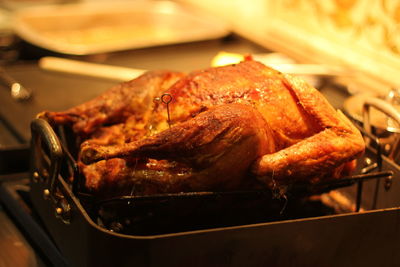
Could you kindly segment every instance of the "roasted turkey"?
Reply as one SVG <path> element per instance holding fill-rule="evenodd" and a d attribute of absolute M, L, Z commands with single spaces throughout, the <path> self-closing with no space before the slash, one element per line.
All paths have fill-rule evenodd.
<path fill-rule="evenodd" d="M 114 196 L 126 194 L 144 195 L 149 194 L 200 191 L 219 191 L 255 188 L 282 188 L 291 183 L 303 182 L 312 184 L 327 179 L 338 179 L 354 169 L 355 159 L 363 153 L 365 146 L 361 134 L 343 114 L 332 107 L 320 92 L 299 78 L 281 73 L 253 60 L 248 60 L 238 64 L 196 71 L 189 74 L 167 71 L 150 71 L 134 80 L 117 85 L 91 101 L 62 112 L 42 112 L 39 117 L 44 118 L 54 125 L 69 125 L 80 140 L 79 165 L 89 191 L 99 196 Z"/>

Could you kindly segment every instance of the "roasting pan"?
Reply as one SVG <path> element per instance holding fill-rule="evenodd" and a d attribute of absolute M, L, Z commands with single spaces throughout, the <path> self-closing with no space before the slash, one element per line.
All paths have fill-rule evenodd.
<path fill-rule="evenodd" d="M 32 122 L 32 143 L 30 195 L 34 207 L 55 244 L 72 266 L 344 266 L 351 262 L 351 266 L 395 266 L 400 264 L 400 258 L 396 255 L 400 248 L 400 230 L 399 226 L 400 214 L 400 168 L 371 146 L 358 166 L 365 167 L 361 163 L 369 161 L 369 166 L 376 166 L 375 171 L 365 176 L 354 176 L 347 180 L 347 184 L 327 184 L 301 195 L 286 198 L 278 197 L 272 192 L 263 191 L 251 192 L 205 192 L 110 199 L 102 202 L 95 202 L 81 190 L 78 180 L 70 178 L 77 174 L 71 153 L 66 147 L 64 132 L 53 128 L 45 120 L 37 119 Z M 336 189 L 348 198 L 355 209 L 339 213 L 331 207 L 322 206 L 318 200 L 311 200 L 310 195 Z M 291 192 L 304 192 L 300 186 Z M 128 225 L 134 225 L 132 230 Z"/>

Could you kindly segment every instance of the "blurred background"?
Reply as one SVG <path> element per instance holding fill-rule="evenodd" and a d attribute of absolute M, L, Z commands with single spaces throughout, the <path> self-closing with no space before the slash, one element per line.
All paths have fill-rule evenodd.
<path fill-rule="evenodd" d="M 386 86 L 397 86 L 395 81 L 399 62 L 399 29 L 400 11 L 399 2 L 394 0 L 330 0 L 326 1 L 296 0 L 211 1 L 180 0 L 171 2 L 185 8 L 183 12 L 164 1 L 151 1 L 139 0 L 133 1 L 53 0 L 2 0 L 0 18 L 2 61 L 11 61 L 20 58 L 28 59 L 41 56 L 38 51 L 24 50 L 13 50 L 19 38 L 49 51 L 72 55 L 98 54 L 123 50 L 222 37 L 224 34 L 222 28 L 246 38 L 267 49 L 283 53 L 299 61 L 341 65 L 367 74 L 370 79 L 363 85 L 374 91 L 379 90 L 384 91 Z M 40 8 L 47 5 L 74 6 L 70 8 L 52 9 Z M 144 7 L 143 2 L 153 2 Z"/>

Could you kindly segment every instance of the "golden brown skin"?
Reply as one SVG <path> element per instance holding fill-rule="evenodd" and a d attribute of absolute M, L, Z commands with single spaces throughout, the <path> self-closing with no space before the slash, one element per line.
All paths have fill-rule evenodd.
<path fill-rule="evenodd" d="M 62 112 L 42 112 L 37 116 L 46 119 L 53 124 L 71 124 L 75 134 L 86 136 L 92 134 L 96 129 L 105 125 L 120 123 L 124 123 L 128 120 L 136 120 L 136 123 L 140 123 L 147 122 L 149 114 L 152 111 L 149 108 L 152 104 L 154 97 L 158 96 L 161 92 L 166 90 L 179 79 L 185 75 L 183 73 L 167 71 L 155 71 L 146 73 L 138 78 L 131 81 L 122 83 L 115 86 L 92 100 Z"/>
<path fill-rule="evenodd" d="M 98 161 L 97 165 L 108 164 L 118 156 L 112 164 L 121 169 L 116 174 L 121 176 L 121 172 L 134 170 L 134 174 L 131 179 L 135 180 L 135 191 L 142 194 L 190 191 L 205 191 L 213 189 L 226 190 L 238 189 L 244 183 L 243 179 L 247 174 L 249 166 L 259 157 L 275 150 L 274 143 L 267 140 L 273 140 L 270 129 L 259 113 L 250 107 L 242 104 L 229 104 L 214 107 L 200 114 L 194 118 L 178 124 L 156 135 L 133 142 L 117 146 L 99 146 L 92 143 L 82 145 L 82 153 L 88 154 L 92 153 L 101 153 L 102 156 L 106 155 L 111 159 Z M 137 165 L 129 169 L 120 158 L 131 158 L 131 166 Z M 139 162 L 139 159 L 152 158 L 151 162 Z M 120 152 L 127 147 L 126 154 Z M 108 168 L 115 172 L 115 166 Z M 117 177 L 124 183 L 123 178 Z M 95 163 L 88 166 L 96 166 Z M 131 190 L 131 186 L 125 189 Z"/>
<path fill-rule="evenodd" d="M 363 152 L 365 146 L 361 135 L 345 116 L 335 110 L 319 92 L 298 78 L 282 74 L 255 61 L 245 61 L 240 64 L 198 71 L 181 78 L 166 90 L 153 90 L 154 94 L 141 92 L 140 97 L 133 96 L 130 113 L 123 124 L 95 129 L 90 121 L 80 125 L 76 122 L 72 124 L 78 134 L 83 132 L 91 137 L 81 145 L 81 166 L 86 178 L 86 185 L 91 191 L 106 195 L 126 194 L 133 189 L 135 194 L 146 194 L 170 192 L 216 190 L 233 190 L 256 185 L 254 177 L 269 187 L 300 181 L 314 182 L 322 179 L 337 178 L 352 167 L 353 160 Z M 137 105 L 140 100 L 166 93 L 173 98 L 168 105 L 171 126 L 168 125 L 167 105 L 159 100 L 152 105 Z M 92 107 L 83 105 L 78 113 Z M 64 117 L 63 113 L 57 113 L 56 118 Z M 53 118 L 52 113 L 46 113 L 48 118 Z M 141 83 L 136 80 L 130 84 Z M 148 104 L 152 101 L 142 101 Z"/>

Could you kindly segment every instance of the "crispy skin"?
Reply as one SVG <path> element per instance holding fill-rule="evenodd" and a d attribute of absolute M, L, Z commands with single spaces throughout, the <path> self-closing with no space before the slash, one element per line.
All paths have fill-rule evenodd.
<path fill-rule="evenodd" d="M 108 124 L 123 123 L 130 117 L 135 116 L 137 122 L 146 122 L 150 112 L 149 108 L 154 98 L 167 89 L 179 79 L 185 75 L 183 73 L 164 71 L 153 71 L 146 73 L 138 78 L 131 81 L 119 84 L 94 99 L 63 112 L 42 112 L 37 116 L 47 120 L 53 124 L 70 124 L 75 133 L 84 136 L 88 136 L 98 128 Z"/>
<path fill-rule="evenodd" d="M 319 92 L 298 78 L 282 74 L 255 61 L 245 61 L 240 64 L 197 71 L 181 77 L 166 90 L 154 89 L 154 93 L 143 93 L 139 96 L 133 96 L 135 107 L 132 113 L 141 115 L 127 117 L 122 126 L 101 127 L 81 145 L 81 164 L 89 190 L 102 195 L 119 195 L 133 190 L 135 194 L 212 190 L 229 190 L 242 188 L 246 185 L 256 186 L 255 177 L 268 188 L 299 181 L 315 182 L 324 179 L 338 178 L 353 167 L 353 160 L 363 152 L 365 147 L 361 134 L 342 113 L 335 110 Z M 151 98 L 163 93 L 168 93 L 172 100 L 168 105 L 171 127 L 167 123 L 167 105 L 161 101 L 149 105 Z M 88 126 L 79 127 L 74 125 L 76 133 L 88 133 Z M 92 114 L 91 105 L 83 105 L 83 114 Z M 135 88 L 147 83 L 140 79 L 131 82 Z M 116 91 L 108 93 L 111 98 Z"/>
<path fill-rule="evenodd" d="M 228 104 L 214 107 L 200 114 L 194 118 L 178 124 L 156 135 L 122 145 L 104 146 L 86 143 L 82 144 L 82 159 L 94 170 L 85 170 L 89 187 L 100 188 L 99 183 L 107 183 L 107 186 L 100 186 L 109 192 L 111 188 L 121 188 L 122 182 L 125 186 L 125 191 L 134 187 L 135 193 L 140 194 L 192 191 L 223 190 L 236 189 L 250 181 L 244 181 L 248 173 L 248 168 L 256 159 L 265 154 L 275 151 L 272 134 L 267 124 L 257 110 L 242 104 Z M 101 161 L 90 165 L 89 159 L 96 159 Z M 154 160 L 137 163 L 139 159 L 149 159 L 150 158 Z M 103 171 L 108 171 L 107 175 L 98 175 Z M 127 180 L 128 174 L 133 168 L 134 171 Z M 103 160 L 103 155 L 111 159 Z"/>
<path fill-rule="evenodd" d="M 269 184 L 275 183 L 274 179 L 281 183 L 287 183 L 294 178 L 298 180 L 312 180 L 315 182 L 325 177 L 334 178 L 339 178 L 342 174 L 339 170 L 347 170 L 354 165 L 353 159 L 359 156 L 364 152 L 365 146 L 362 136 L 350 121 L 339 111 L 335 111 L 324 97 L 315 89 L 299 78 L 285 75 L 285 85 L 292 94 L 294 99 L 299 107 L 299 110 L 313 121 L 313 125 L 317 125 L 318 132 L 285 148 L 274 153 L 265 155 L 256 162 L 253 166 L 253 171 L 262 180 Z"/>

